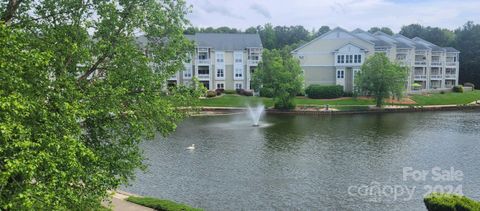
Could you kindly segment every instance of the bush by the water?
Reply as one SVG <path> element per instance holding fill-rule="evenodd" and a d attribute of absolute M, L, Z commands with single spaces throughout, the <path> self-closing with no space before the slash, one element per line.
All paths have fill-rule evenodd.
<path fill-rule="evenodd" d="M 229 94 L 235 94 L 236 92 L 236 90 L 224 90 L 224 92 L 222 93 Z"/>
<path fill-rule="evenodd" d="M 209 98 L 217 96 L 217 92 L 212 90 L 208 90 L 210 91 L 207 91 L 206 96 L 207 97 Z"/>
<path fill-rule="evenodd" d="M 253 96 L 253 91 L 251 90 L 244 90 L 243 93 L 243 95 L 248 96 Z"/>
<path fill-rule="evenodd" d="M 306 95 L 310 98 L 317 99 L 326 99 L 337 98 L 342 97 L 344 93 L 343 90 L 343 86 L 339 85 L 321 86 L 323 85 L 309 85 L 305 91 Z"/>
<path fill-rule="evenodd" d="M 161 211 L 202 211 L 202 209 L 194 208 L 191 207 L 187 205 L 178 203 L 171 201 L 167 200 L 163 200 L 149 197 L 137 197 L 131 196 L 126 199 L 126 200 L 130 202 Z"/>
<path fill-rule="evenodd" d="M 480 202 L 467 198 L 468 197 L 453 194 L 437 193 L 431 193 L 424 198 L 424 202 L 426 207 L 428 211 L 480 211 Z"/>
<path fill-rule="evenodd" d="M 260 89 L 259 93 L 261 97 L 265 97 L 272 98 L 274 93 L 273 94 L 273 89 L 271 88 L 264 87 L 260 88 Z"/>
<path fill-rule="evenodd" d="M 454 86 L 453 88 L 453 92 L 462 93 L 464 92 L 463 86 L 459 85 L 458 86 Z"/>

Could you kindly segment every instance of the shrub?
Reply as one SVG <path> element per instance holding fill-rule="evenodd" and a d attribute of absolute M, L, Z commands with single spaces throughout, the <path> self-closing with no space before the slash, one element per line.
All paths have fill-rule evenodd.
<path fill-rule="evenodd" d="M 235 90 L 237 94 L 242 95 L 243 95 L 245 90 L 243 89 L 237 89 Z"/>
<path fill-rule="evenodd" d="M 292 101 L 285 102 L 278 99 L 276 100 L 275 100 L 274 104 L 274 108 L 276 109 L 280 109 L 285 110 L 294 109 L 296 106 L 294 102 Z"/>
<path fill-rule="evenodd" d="M 440 94 L 445 94 L 445 91 L 443 89 L 441 92 L 440 90 Z"/>
<path fill-rule="evenodd" d="M 187 205 L 178 203 L 171 201 L 167 200 L 163 200 L 149 197 L 137 197 L 131 196 L 126 199 L 126 200 L 130 202 L 161 211 L 202 211 L 202 209 L 194 208 L 191 207 Z"/>
<path fill-rule="evenodd" d="M 307 95 L 309 98 L 318 99 L 324 98 L 325 99 L 337 98 L 342 97 L 344 93 L 343 90 L 343 86 L 339 85 L 321 86 L 323 85 L 309 85 L 305 91 Z"/>
<path fill-rule="evenodd" d="M 462 93 L 464 92 L 463 86 L 459 85 L 458 86 L 454 86 L 453 88 L 453 92 Z"/>
<path fill-rule="evenodd" d="M 208 91 L 207 92 L 206 97 L 210 98 L 213 97 L 217 96 L 217 92 L 215 91 L 210 90 Z"/>
<path fill-rule="evenodd" d="M 248 96 L 253 96 L 253 90 L 244 90 L 243 93 L 243 95 Z"/>
<path fill-rule="evenodd" d="M 472 89 L 475 89 L 475 85 L 473 83 L 467 82 L 465 84 L 464 82 L 464 87 L 472 87 Z"/>
<path fill-rule="evenodd" d="M 215 91 L 217 96 L 221 95 L 224 91 L 224 89 L 216 89 Z"/>
<path fill-rule="evenodd" d="M 301 91 L 296 94 L 296 96 L 305 96 L 306 94 L 305 95 L 305 91 L 303 88 Z"/>
<path fill-rule="evenodd" d="M 437 193 L 431 193 L 424 198 L 424 202 L 426 207 L 428 211 L 467 211 L 480 210 L 480 202 L 475 201 L 464 196 L 457 195 L 453 194 Z"/>
<path fill-rule="evenodd" d="M 273 96 L 273 89 L 271 88 L 262 87 L 259 92 L 259 93 L 261 97 L 265 97 L 272 98 Z"/>
<path fill-rule="evenodd" d="M 343 97 L 353 97 L 354 95 L 354 93 L 352 92 L 344 92 Z"/>
<path fill-rule="evenodd" d="M 222 93 L 229 94 L 234 94 L 237 92 L 234 90 L 224 90 L 224 92 Z"/>

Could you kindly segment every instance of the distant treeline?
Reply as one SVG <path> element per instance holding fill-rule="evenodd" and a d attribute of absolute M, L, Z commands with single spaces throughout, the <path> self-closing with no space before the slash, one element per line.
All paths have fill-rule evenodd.
<path fill-rule="evenodd" d="M 476 87 L 480 87 L 480 24 L 475 24 L 470 21 L 460 27 L 453 30 L 436 27 L 424 26 L 417 24 L 412 24 L 402 27 L 399 33 L 409 38 L 418 37 L 422 38 L 439 46 L 446 47 L 453 47 L 460 51 L 460 83 L 469 82 L 475 83 Z M 197 32 L 212 33 L 258 33 L 262 41 L 264 48 L 271 49 L 293 49 L 329 31 L 330 26 L 322 26 L 317 29 L 308 30 L 304 27 L 300 25 L 292 26 L 274 26 L 271 24 L 266 24 L 262 26 L 250 27 L 243 31 L 235 28 L 225 27 L 227 26 L 216 28 L 211 27 L 203 28 L 191 27 L 185 30 L 185 34 L 193 34 Z M 372 33 L 377 31 L 381 31 L 391 35 L 395 33 L 389 27 L 371 27 L 368 31 Z"/>

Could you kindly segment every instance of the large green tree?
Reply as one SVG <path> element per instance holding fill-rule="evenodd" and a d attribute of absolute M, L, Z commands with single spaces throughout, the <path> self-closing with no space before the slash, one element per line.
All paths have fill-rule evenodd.
<path fill-rule="evenodd" d="M 278 109 L 291 109 L 295 107 L 294 100 L 295 96 L 300 93 L 303 85 L 303 77 L 301 68 L 298 60 L 294 59 L 288 51 L 274 50 L 265 50 L 262 56 L 262 60 L 259 64 L 258 67 L 253 76 L 253 86 L 255 90 L 260 90 L 262 89 L 269 90 L 272 94 L 274 102 L 274 107 Z"/>
<path fill-rule="evenodd" d="M 183 34 L 187 21 L 184 17 L 189 10 L 184 1 L 156 0 L 67 1 L 49 0 L 10 0 L 0 2 L 0 139 L 0 210 L 86 210 L 98 207 L 101 200 L 107 197 L 107 190 L 113 190 L 132 179 L 137 168 L 142 168 L 142 154 L 138 144 L 143 140 L 150 139 L 156 134 L 167 135 L 175 129 L 176 123 L 186 116 L 192 101 L 198 98 L 198 93 L 183 87 L 167 92 L 163 91 L 166 79 L 179 70 L 192 46 Z M 137 33 L 145 36 L 140 45 Z"/>
<path fill-rule="evenodd" d="M 374 33 L 380 31 L 385 33 L 389 35 L 393 35 L 394 34 L 393 32 L 390 28 L 386 27 L 373 27 L 369 29 L 368 32 L 373 34 Z"/>
<path fill-rule="evenodd" d="M 456 39 L 455 46 L 460 52 L 460 72 L 459 79 L 461 83 L 470 82 L 475 84 L 477 88 L 480 87 L 480 49 L 480 24 L 475 24 L 472 22 L 467 22 L 463 27 L 456 30 Z"/>
<path fill-rule="evenodd" d="M 371 95 L 375 97 L 377 107 L 382 107 L 385 98 L 394 97 L 400 98 L 404 92 L 406 83 L 407 83 L 408 69 L 397 64 L 390 62 L 388 58 L 382 53 L 376 53 L 365 61 L 361 68 L 361 71 L 356 74 L 355 79 L 356 91 L 364 95 Z"/>

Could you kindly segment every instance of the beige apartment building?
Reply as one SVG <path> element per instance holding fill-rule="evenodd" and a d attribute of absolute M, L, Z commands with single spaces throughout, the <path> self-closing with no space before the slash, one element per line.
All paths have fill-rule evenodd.
<path fill-rule="evenodd" d="M 335 85 L 343 85 L 345 92 L 352 92 L 354 87 L 354 82 L 355 74 L 360 70 L 362 65 L 366 58 L 376 53 L 385 53 L 389 59 L 409 68 L 408 84 L 406 84 L 406 90 L 410 93 L 450 89 L 454 86 L 458 85 L 459 67 L 459 51 L 451 47 L 440 47 L 418 37 L 411 39 L 398 34 L 392 36 L 381 32 L 372 34 L 359 29 L 350 32 L 341 28 L 336 28 L 309 42 L 291 52 L 298 59 L 304 72 L 305 86 L 312 84 Z"/>
<path fill-rule="evenodd" d="M 241 89 L 250 90 L 252 75 L 261 58 L 263 48 L 260 38 L 258 34 L 240 34 L 218 33 L 197 33 L 194 35 L 187 35 L 187 38 L 195 43 L 195 50 L 192 54 L 190 60 L 184 64 L 184 70 L 171 77 L 168 81 L 168 85 L 182 84 L 186 84 L 190 83 L 193 77 L 196 77 L 204 86 L 210 90 L 222 89 L 231 90 Z"/>

